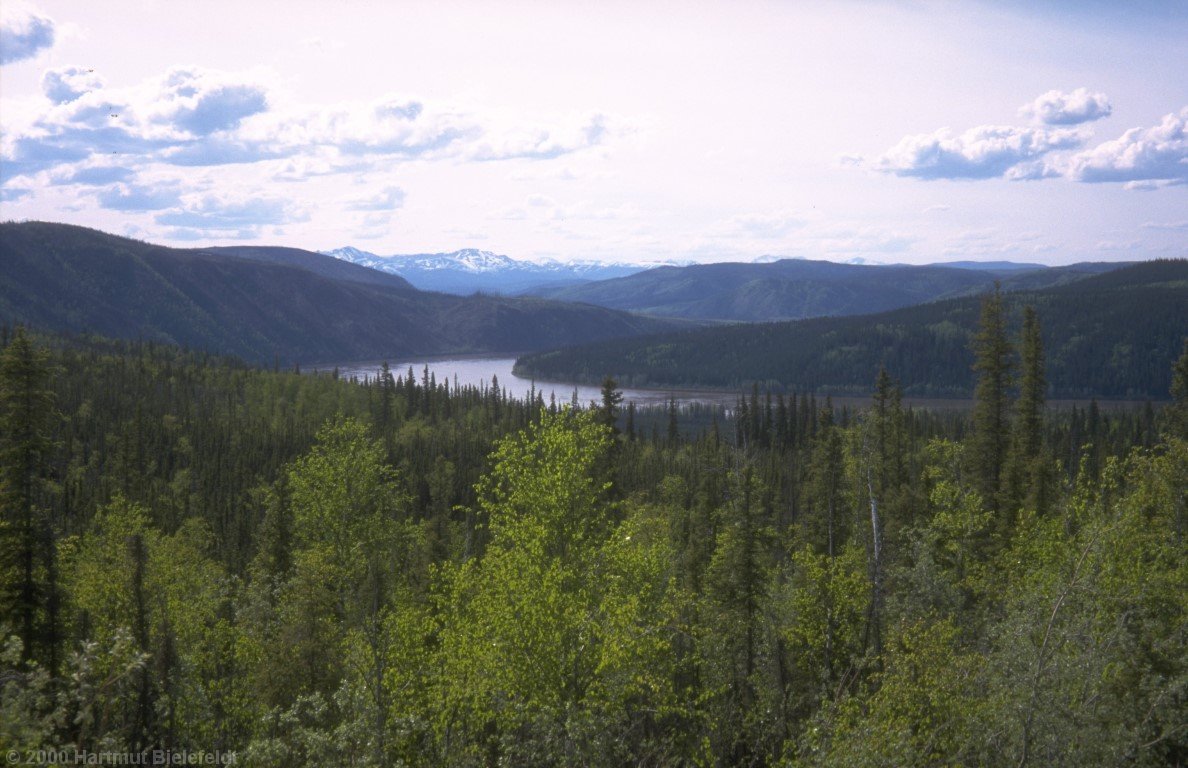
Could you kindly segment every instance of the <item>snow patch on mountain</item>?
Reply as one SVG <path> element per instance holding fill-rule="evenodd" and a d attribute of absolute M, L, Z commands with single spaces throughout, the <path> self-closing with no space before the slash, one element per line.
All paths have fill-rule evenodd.
<path fill-rule="evenodd" d="M 671 261 L 648 263 L 634 263 L 582 260 L 560 260 L 526 261 L 479 249 L 464 249 L 448 253 L 380 255 L 349 246 L 321 252 L 345 261 L 402 276 L 417 288 L 463 294 L 478 291 L 505 293 L 524 293 L 540 286 L 583 282 L 621 277 L 660 266 L 686 266 L 692 262 Z"/>

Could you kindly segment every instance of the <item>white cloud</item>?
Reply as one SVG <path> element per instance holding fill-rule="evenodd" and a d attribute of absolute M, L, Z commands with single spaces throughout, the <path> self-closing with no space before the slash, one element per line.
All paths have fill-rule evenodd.
<path fill-rule="evenodd" d="M 234 232 L 237 237 L 243 237 L 243 233 L 251 233 L 249 239 L 256 237 L 263 226 L 276 225 L 306 221 L 310 218 L 308 212 L 288 201 L 274 198 L 251 198 L 243 200 L 229 199 L 212 195 L 207 195 L 198 200 L 184 205 L 179 208 L 158 214 L 154 218 L 156 223 L 178 228 L 176 232 L 213 232 L 223 234 Z"/>
<path fill-rule="evenodd" d="M 1159 125 L 1149 128 L 1131 128 L 1120 137 L 1074 155 L 1070 160 L 1068 174 L 1070 178 L 1085 182 L 1153 182 L 1165 184 L 1181 184 L 1188 180 L 1188 106 L 1178 112 L 1166 115 Z"/>
<path fill-rule="evenodd" d="M 284 160 L 288 163 L 276 172 L 276 179 L 291 180 L 367 169 L 368 159 L 457 159 L 477 161 L 556 158 L 599 144 L 608 136 L 607 119 L 597 114 L 547 127 L 485 117 L 406 98 L 384 97 L 370 102 L 323 105 L 273 104 L 266 75 L 222 72 L 193 67 L 179 68 L 131 87 L 110 88 L 92 70 L 73 67 L 47 71 L 42 84 L 49 103 L 22 126 L 18 120 L 6 126 L 3 147 L 6 180 L 52 170 L 61 176 L 66 166 L 117 153 L 125 166 L 158 163 L 179 166 L 212 166 Z"/>
<path fill-rule="evenodd" d="M 600 114 L 594 114 L 568 125 L 552 128 L 514 128 L 483 138 L 466 152 L 469 159 L 484 161 L 519 159 L 546 160 L 556 158 L 598 145 L 610 134 L 607 117 Z"/>
<path fill-rule="evenodd" d="M 55 26 L 52 20 L 43 16 L 32 7 L 11 0 L 4 7 L 0 7 L 0 65 L 13 63 L 34 57 L 43 49 L 51 47 L 55 39 Z"/>
<path fill-rule="evenodd" d="M 369 170 L 370 165 L 362 158 L 344 158 L 335 148 L 325 147 L 312 150 L 305 154 L 286 159 L 281 167 L 272 177 L 274 181 L 291 182 L 303 182 L 314 178 Z"/>
<path fill-rule="evenodd" d="M 218 72 L 195 69 L 175 69 L 158 78 L 125 88 L 107 88 L 91 70 L 69 68 L 48 72 L 43 81 L 43 89 L 50 103 L 32 122 L 7 126 L 3 152 L 8 178 L 54 169 L 60 172 L 65 165 L 109 155 L 120 155 L 124 164 L 134 165 L 195 155 L 222 155 L 222 162 L 235 162 L 248 152 L 254 160 L 262 154 L 233 138 L 244 119 L 267 110 L 265 87 L 258 82 Z"/>
<path fill-rule="evenodd" d="M 67 168 L 65 172 L 56 174 L 51 183 L 58 185 L 70 185 L 74 184 L 86 186 L 103 186 L 115 183 L 130 181 L 135 174 L 132 169 L 116 165 L 96 165 L 83 167 Z"/>
<path fill-rule="evenodd" d="M 1038 97 L 1032 102 L 1020 108 L 1020 113 L 1048 125 L 1074 125 L 1105 118 L 1111 114 L 1112 107 L 1107 96 L 1102 93 L 1092 93 L 1082 87 L 1070 93 L 1052 90 Z"/>
<path fill-rule="evenodd" d="M 154 187 L 132 183 L 122 183 L 96 191 L 96 198 L 101 207 L 111 210 L 134 212 L 155 211 L 173 208 L 181 204 L 180 187 L 175 182 Z"/>
<path fill-rule="evenodd" d="M 899 254 L 910 252 L 920 238 L 914 235 L 902 232 L 889 232 L 879 228 L 863 227 L 847 228 L 824 227 L 818 231 L 804 234 L 799 237 L 807 245 L 810 253 L 818 253 L 845 259 L 860 256 Z"/>
<path fill-rule="evenodd" d="M 1047 160 L 1040 159 L 1028 162 L 1021 163 L 1010 168 L 1004 173 L 1004 178 L 1013 181 L 1031 181 L 1061 177 L 1061 171 Z"/>
<path fill-rule="evenodd" d="M 1188 184 L 1188 106 L 1165 116 L 1159 125 L 1149 128 L 1132 128 L 1120 137 L 1088 149 L 1081 149 L 1090 136 L 1086 128 L 1056 129 L 1045 127 L 982 126 L 955 135 L 946 128 L 934 133 L 908 136 L 868 166 L 876 170 L 899 176 L 927 179 L 984 179 L 1033 180 L 1061 177 L 1083 182 L 1120 182 L 1128 189 L 1149 190 Z M 1080 123 L 1107 114 L 1109 106 L 1102 94 L 1090 94 L 1081 89 L 1072 94 L 1048 93 L 1028 107 L 1046 123 Z"/>
<path fill-rule="evenodd" d="M 32 194 L 31 190 L 25 188 L 9 187 L 0 188 L 0 202 L 15 202 Z"/>
<path fill-rule="evenodd" d="M 1073 129 L 1050 129 L 1039 127 L 979 126 L 954 136 L 948 128 L 933 133 L 907 136 L 875 161 L 872 167 L 881 172 L 930 180 L 941 179 L 1040 178 L 1050 174 L 1037 162 L 1050 152 L 1080 147 L 1087 137 L 1083 132 Z"/>
<path fill-rule="evenodd" d="M 257 239 L 260 234 L 260 227 L 246 227 L 242 229 L 218 229 L 175 227 L 164 232 L 166 239 L 177 241 L 219 240 L 240 241 Z"/>
<path fill-rule="evenodd" d="M 377 194 L 371 197 L 354 201 L 346 206 L 351 210 L 363 211 L 390 212 L 402 207 L 405 196 L 404 190 L 396 186 L 389 186 Z"/>
<path fill-rule="evenodd" d="M 546 195 L 533 193 L 526 196 L 522 204 L 504 207 L 490 212 L 487 216 L 488 220 L 509 221 L 532 221 L 542 226 L 558 228 L 563 222 L 584 222 L 622 220 L 636 218 L 640 215 L 639 209 L 629 204 L 610 207 L 598 206 L 588 201 L 581 201 L 564 204 Z"/>
<path fill-rule="evenodd" d="M 803 216 L 787 211 L 772 211 L 774 212 L 740 214 L 730 218 L 727 223 L 726 230 L 729 236 L 740 236 L 761 239 L 775 239 L 782 238 L 804 226 L 806 222 Z"/>
<path fill-rule="evenodd" d="M 75 100 L 87 93 L 98 90 L 104 86 L 103 80 L 90 69 L 86 69 L 79 67 L 69 67 L 65 68 L 47 70 L 44 74 L 42 80 L 43 93 L 55 104 L 64 104 Z"/>

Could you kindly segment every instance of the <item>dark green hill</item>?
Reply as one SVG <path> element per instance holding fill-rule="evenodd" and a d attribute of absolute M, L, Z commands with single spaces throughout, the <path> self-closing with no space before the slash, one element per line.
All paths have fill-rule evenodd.
<path fill-rule="evenodd" d="M 0 323 L 21 323 L 50 330 L 175 343 L 235 355 L 257 362 L 286 361 L 319 362 L 430 354 L 525 351 L 674 328 L 672 323 L 591 306 L 580 306 L 536 299 L 511 299 L 484 296 L 464 297 L 415 291 L 402 279 L 340 262 L 331 257 L 293 249 L 249 248 L 219 249 L 172 249 L 60 223 L 0 223 Z"/>
<path fill-rule="evenodd" d="M 322 254 L 294 248 L 262 246 L 227 246 L 204 248 L 206 252 L 226 255 L 248 260 L 300 268 L 331 279 L 402 289 L 409 292 L 417 290 L 405 279 L 397 275 L 384 272 L 326 256 Z"/>
<path fill-rule="evenodd" d="M 885 364 L 910 395 L 969 396 L 974 381 L 970 340 L 978 321 L 980 298 L 969 297 L 900 309 L 875 315 L 721 327 L 598 344 L 525 356 L 517 363 L 517 373 L 555 380 L 596 382 L 609 373 L 626 386 L 654 386 L 739 388 L 755 383 L 804 391 L 868 393 L 879 364 Z M 1042 321 L 1050 395 L 1056 397 L 1167 398 L 1171 369 L 1188 329 L 1188 260 L 1140 263 L 1050 289 L 1007 294 L 1007 303 L 1016 321 L 1022 304 L 1035 305 Z"/>
<path fill-rule="evenodd" d="M 880 266 L 841 264 L 825 261 L 786 259 L 764 264 L 726 263 L 657 268 L 621 278 L 540 291 L 540 295 L 562 300 L 585 302 L 616 309 L 699 320 L 764 321 L 865 314 L 980 292 L 1002 277 L 1005 290 L 1037 288 L 1082 278 L 1095 272 L 1096 264 L 1050 269 L 1040 268 L 1002 275 L 994 272 L 939 265 L 923 266 Z"/>

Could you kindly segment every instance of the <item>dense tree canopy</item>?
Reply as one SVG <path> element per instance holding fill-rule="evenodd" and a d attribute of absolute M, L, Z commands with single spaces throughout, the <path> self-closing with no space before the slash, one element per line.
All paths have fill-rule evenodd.
<path fill-rule="evenodd" d="M 0 355 L 5 603 L 0 618 L 0 748 L 128 751 L 155 748 L 234 751 L 244 764 L 268 766 L 527 765 L 1174 765 L 1188 762 L 1188 560 L 1184 556 L 1188 447 L 1182 435 L 1185 357 L 1177 365 L 1176 404 L 1164 409 L 1045 408 L 1038 371 L 1044 354 L 1031 317 L 1018 339 L 1008 328 L 993 341 L 1018 347 L 1019 381 L 983 395 L 998 421 L 957 410 L 930 412 L 904 408 L 895 367 L 868 372 L 874 395 L 867 409 L 840 408 L 812 394 L 751 390 L 732 408 L 621 408 L 613 382 L 589 408 L 508 399 L 498 386 L 455 389 L 423 372 L 384 372 L 373 381 L 265 370 L 164 346 L 41 337 L 5 330 Z M 998 475 L 986 472 L 986 429 L 994 429 Z"/>

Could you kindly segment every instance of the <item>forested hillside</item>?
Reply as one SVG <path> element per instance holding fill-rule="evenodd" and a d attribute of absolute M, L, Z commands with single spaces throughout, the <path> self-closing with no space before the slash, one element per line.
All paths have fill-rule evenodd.
<path fill-rule="evenodd" d="M 113 337 L 162 341 L 242 357 L 255 362 L 330 362 L 410 355 L 482 352 L 517 352 L 661 330 L 673 324 L 606 309 L 534 299 L 511 299 L 487 296 L 458 297 L 417 291 L 401 278 L 298 249 L 264 248 L 171 249 L 68 225 L 32 222 L 0 224 L 0 322 L 28 324 L 53 331 L 98 333 Z"/>
<path fill-rule="evenodd" d="M 974 386 L 971 343 L 978 319 L 980 298 L 970 297 L 911 307 L 875 315 L 841 318 L 819 318 L 795 322 L 730 326 L 603 343 L 528 355 L 517 361 L 517 374 L 552 380 L 596 382 L 608 374 L 630 386 L 693 386 L 737 388 L 756 382 L 775 388 L 863 394 L 880 364 L 897 373 L 907 394 L 968 397 Z M 1037 309 L 1048 354 L 1047 394 L 1052 397 L 1161 398 L 1168 390 L 1171 365 L 1188 330 L 1188 260 L 1149 261 L 1053 288 L 1004 294 L 1010 324 L 1018 326 L 1024 305 Z"/>
<path fill-rule="evenodd" d="M 1188 345 L 1175 368 L 1172 404 L 1161 410 L 1052 412 L 1043 407 L 1044 348 L 1032 316 L 1017 337 L 1007 327 L 1001 300 L 978 306 L 978 395 L 972 414 L 905 410 L 893 376 L 880 372 L 869 408 L 853 413 L 810 395 L 758 392 L 689 430 L 686 411 L 623 409 L 611 381 L 601 403 L 579 410 L 508 399 L 497 386 L 457 391 L 416 371 L 385 372 L 368 382 L 256 369 L 231 360 L 146 342 L 71 341 L 4 328 L 0 336 L 0 746 L 22 756 L 40 749 L 121 753 L 164 748 L 235 755 L 236 764 L 281 767 L 439 765 L 1011 766 L 1183 765 L 1188 759 L 1188 560 L 1183 556 L 1188 457 Z M 1017 399 L 1005 350 L 1019 348 Z"/>
<path fill-rule="evenodd" d="M 625 277 L 580 285 L 538 290 L 537 295 L 656 315 L 700 320 L 758 322 L 866 314 L 982 292 L 1001 279 L 1005 290 L 1037 289 L 1067 283 L 1117 268 L 1117 264 L 1079 264 L 1066 267 L 995 271 L 944 266 L 858 265 L 799 259 L 785 259 L 769 263 L 722 263 L 657 268 Z"/>

